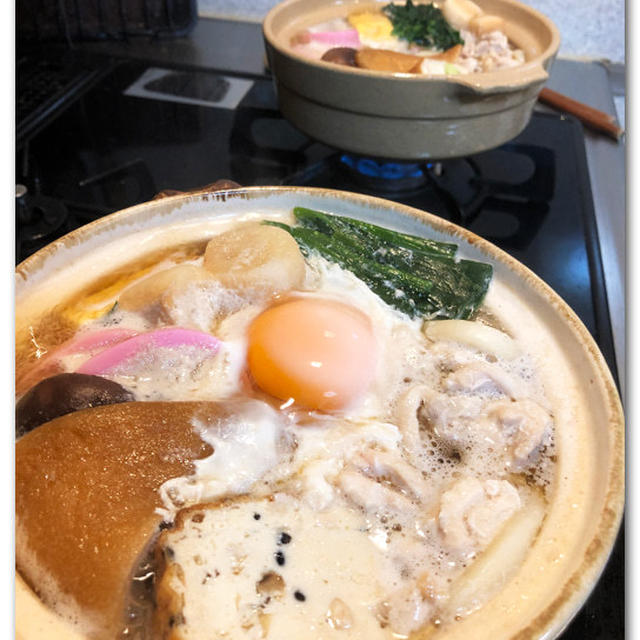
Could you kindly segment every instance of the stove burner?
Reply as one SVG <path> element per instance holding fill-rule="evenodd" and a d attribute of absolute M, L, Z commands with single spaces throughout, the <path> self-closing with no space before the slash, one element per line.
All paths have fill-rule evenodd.
<path fill-rule="evenodd" d="M 26 186 L 17 183 L 16 188 L 16 228 L 20 228 L 20 234 L 15 237 L 18 244 L 17 255 L 21 253 L 22 244 L 32 247 L 37 246 L 42 246 L 62 235 L 64 226 L 68 217 L 68 210 L 64 203 L 57 199 L 44 196 L 40 194 L 30 194 Z"/>
<path fill-rule="evenodd" d="M 494 243 L 513 249 L 524 249 L 531 243 L 544 222 L 549 211 L 549 203 L 555 191 L 555 161 L 551 149 L 520 143 L 508 143 L 492 153 L 451 160 L 443 164 L 441 171 L 430 171 L 426 174 L 431 187 L 441 200 L 451 221 L 463 225 Z M 509 178 L 500 177 L 502 166 L 509 166 Z"/>
<path fill-rule="evenodd" d="M 276 148 L 263 132 L 271 130 L 274 114 L 264 110 L 242 108 L 237 115 L 230 142 L 234 179 L 245 184 L 257 184 L 251 170 L 258 170 L 262 178 L 268 175 L 278 184 L 291 185 L 325 186 L 387 198 L 422 208 L 468 228 L 505 248 L 522 250 L 533 242 L 549 211 L 549 205 L 555 190 L 555 158 L 552 149 L 524 143 L 509 143 L 496 150 L 464 158 L 456 158 L 438 162 L 407 162 L 370 158 L 334 150 L 309 141 L 305 144 L 297 137 L 290 135 L 284 148 Z"/>
<path fill-rule="evenodd" d="M 85 171 L 79 176 L 61 176 L 55 181 L 43 181 L 40 176 L 41 168 L 33 160 L 30 146 L 28 142 L 22 150 L 22 159 L 16 187 L 16 211 L 15 258 L 18 263 L 51 242 L 77 228 L 113 212 L 150 199 L 159 191 L 146 163 L 138 157 L 118 162 L 110 162 L 108 169 Z M 87 158 L 84 166 L 97 165 Z M 77 156 L 82 157 L 82 151 Z"/>
<path fill-rule="evenodd" d="M 418 163 L 379 160 L 371 158 L 346 154 L 342 154 L 339 162 L 346 167 L 351 177 L 357 182 L 365 186 L 387 192 L 402 192 L 423 187 L 427 182 L 426 171 L 432 166 Z"/>

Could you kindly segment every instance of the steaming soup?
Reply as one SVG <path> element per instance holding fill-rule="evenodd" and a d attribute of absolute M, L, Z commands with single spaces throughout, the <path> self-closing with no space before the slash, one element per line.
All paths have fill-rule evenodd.
<path fill-rule="evenodd" d="M 517 569 L 538 534 L 554 485 L 554 414 L 539 369 L 540 356 L 526 337 L 526 312 L 483 264 L 458 258 L 455 245 L 430 241 L 318 212 L 299 209 L 268 224 L 255 218 L 221 223 L 211 240 L 156 253 L 105 279 L 46 318 L 24 344 L 18 341 L 18 383 L 16 472 L 17 558 L 19 570 L 47 604 L 91 637 L 252 638 L 392 638 L 446 630 L 481 607 Z"/>
<path fill-rule="evenodd" d="M 408 0 L 405 5 L 391 3 L 387 5 L 356 6 L 347 16 L 324 19 L 294 33 L 290 38 L 290 50 L 305 57 L 368 70 L 436 76 L 488 72 L 520 66 L 526 61 L 524 51 L 510 42 L 505 32 L 506 25 L 503 18 L 486 13 L 470 0 L 446 0 L 436 3 L 414 3 Z"/>

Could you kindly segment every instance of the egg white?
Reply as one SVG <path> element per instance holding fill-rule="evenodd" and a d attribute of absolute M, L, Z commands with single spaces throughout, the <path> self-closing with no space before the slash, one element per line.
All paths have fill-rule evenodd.
<path fill-rule="evenodd" d="M 377 351 L 376 367 L 373 382 L 364 395 L 354 399 L 340 414 L 349 420 L 364 419 L 385 420 L 389 418 L 394 401 L 406 385 L 405 378 L 424 377 L 424 358 L 426 342 L 421 330 L 422 324 L 421 319 L 413 319 L 389 306 L 369 289 L 367 285 L 350 272 L 314 254 L 309 258 L 306 284 L 309 290 L 305 295 L 335 300 L 351 305 L 370 319 Z"/>
<path fill-rule="evenodd" d="M 426 341 L 421 330 L 422 323 L 421 319 L 413 319 L 389 306 L 370 290 L 366 284 L 350 272 L 318 255 L 312 255 L 307 260 L 306 278 L 302 290 L 293 292 L 297 297 L 318 298 L 341 302 L 357 309 L 370 320 L 376 347 L 376 367 L 373 382 L 365 393 L 357 397 L 345 408 L 333 413 L 342 418 L 350 420 L 374 419 L 379 420 L 388 420 L 395 399 L 408 384 L 407 379 L 424 378 L 432 373 L 425 366 Z M 268 307 L 268 303 L 256 302 L 228 316 L 216 327 L 215 334 L 225 346 L 215 360 L 226 359 L 226 367 L 218 366 L 217 371 L 221 378 L 215 399 L 221 399 L 220 389 L 225 388 L 228 396 L 240 390 L 239 380 L 248 348 L 248 330 L 253 319 Z"/>

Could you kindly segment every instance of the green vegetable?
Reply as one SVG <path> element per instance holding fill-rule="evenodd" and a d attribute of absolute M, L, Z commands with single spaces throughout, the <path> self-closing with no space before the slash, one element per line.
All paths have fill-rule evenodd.
<path fill-rule="evenodd" d="M 445 73 L 451 75 L 456 75 L 460 74 L 460 70 L 455 65 L 448 62 L 445 62 L 444 67 Z"/>
<path fill-rule="evenodd" d="M 464 44 L 459 32 L 448 23 L 439 8 L 432 4 L 422 4 L 414 5 L 412 0 L 406 0 L 405 6 L 389 4 L 384 7 L 383 11 L 389 18 L 393 25 L 393 34 L 400 38 L 425 47 L 446 50 L 458 44 Z"/>
<path fill-rule="evenodd" d="M 492 275 L 492 265 L 466 260 L 455 260 L 456 244 L 443 243 L 398 232 L 350 218 L 333 215 L 298 207 L 294 209 L 295 218 L 302 226 L 293 227 L 275 222 L 266 222 L 285 229 L 295 238 L 305 255 L 316 252 L 352 272 L 389 305 L 413 317 L 422 315 L 432 318 L 470 318 L 484 300 Z"/>
<path fill-rule="evenodd" d="M 355 245 L 344 242 L 344 237 L 340 238 L 303 227 L 293 227 L 277 222 L 267 221 L 266 224 L 277 226 L 286 230 L 296 239 L 304 255 L 308 255 L 315 251 L 327 259 L 338 264 L 343 268 L 352 272 L 389 305 L 413 317 L 418 314 L 421 308 L 429 305 L 429 292 L 433 284 L 388 265 L 383 265 L 368 259 L 356 252 Z"/>
<path fill-rule="evenodd" d="M 380 247 L 380 243 L 388 243 L 398 248 L 404 248 L 453 257 L 457 250 L 457 245 L 414 236 L 389 229 L 348 217 L 332 215 L 301 207 L 294 207 L 294 214 L 297 220 L 306 227 L 315 229 L 324 233 L 342 232 L 353 236 L 363 243 L 371 246 L 374 250 Z"/>

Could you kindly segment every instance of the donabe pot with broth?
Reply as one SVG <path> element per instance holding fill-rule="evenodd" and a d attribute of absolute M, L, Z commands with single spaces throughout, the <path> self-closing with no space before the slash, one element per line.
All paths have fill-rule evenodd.
<path fill-rule="evenodd" d="M 391 5 L 387 2 L 285 0 L 270 11 L 263 24 L 265 44 L 282 114 L 307 135 L 345 151 L 382 158 L 414 160 L 459 157 L 493 148 L 515 137 L 528 124 L 535 103 L 559 47 L 560 37 L 555 25 L 539 12 L 514 0 L 446 0 L 429 6 L 442 13 L 435 18 L 414 13 L 417 7 L 425 8 L 428 3 L 410 3 L 408 16 L 403 2 Z"/>
<path fill-rule="evenodd" d="M 16 622 L 18 638 L 206 638 L 316 638 L 467 638 L 557 635 L 581 606 L 603 567 L 619 526 L 624 496 L 623 417 L 614 384 L 594 341 L 572 311 L 537 277 L 506 254 L 471 233 L 427 213 L 375 198 L 323 189 L 260 187 L 172 197 L 132 207 L 69 234 L 21 263 L 16 273 L 17 423 L 22 432 L 16 443 Z"/>

